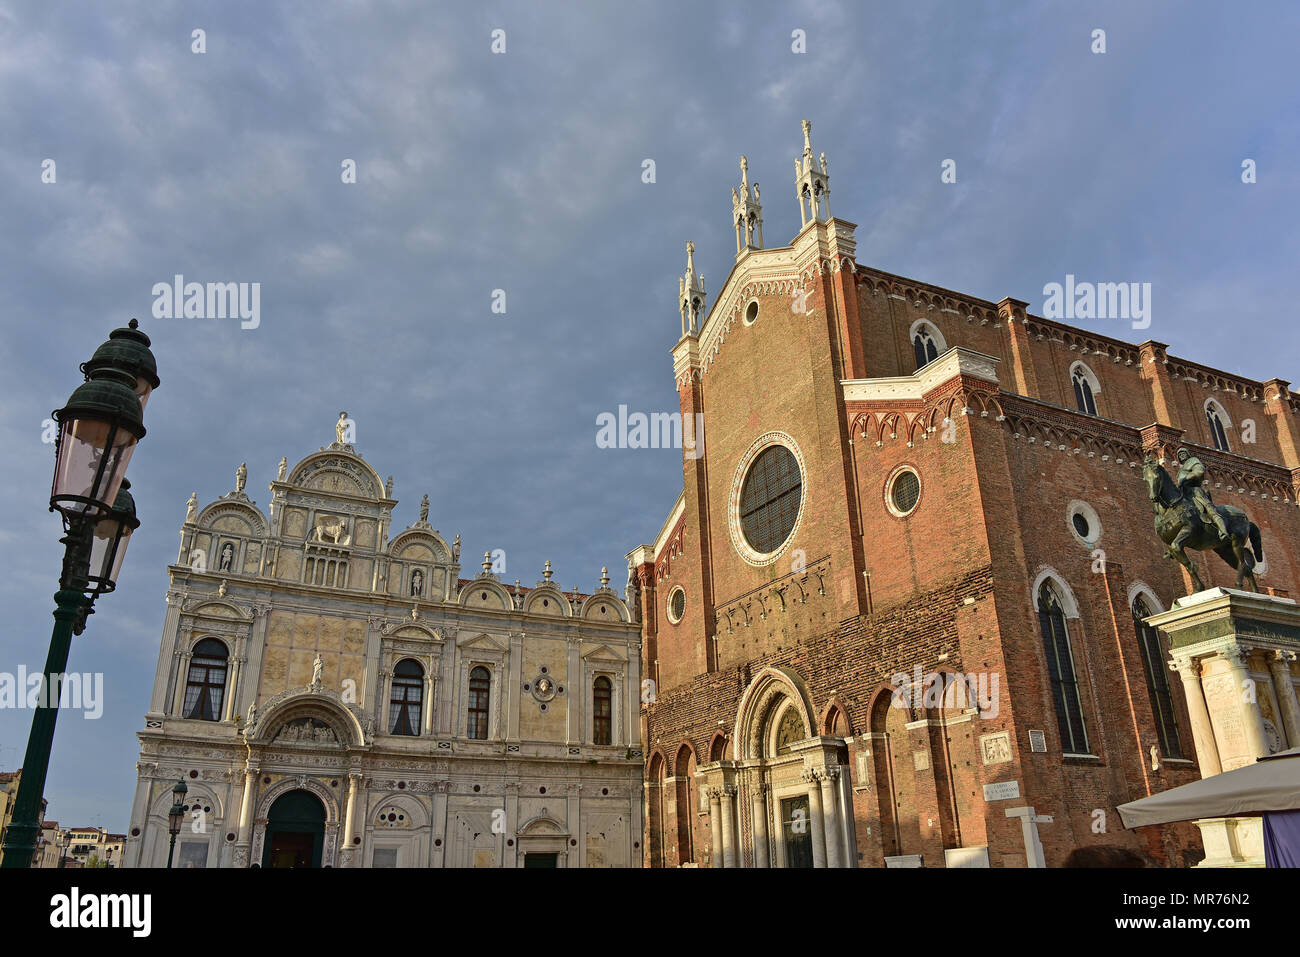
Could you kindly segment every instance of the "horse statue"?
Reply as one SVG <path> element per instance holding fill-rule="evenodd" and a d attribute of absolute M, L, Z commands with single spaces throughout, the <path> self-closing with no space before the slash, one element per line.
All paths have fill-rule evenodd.
<path fill-rule="evenodd" d="M 1211 504 L 1205 492 L 1207 506 L 1220 516 L 1227 535 L 1202 514 L 1195 499 L 1197 489 L 1189 486 L 1185 493 L 1152 454 L 1148 453 L 1143 464 L 1143 474 L 1155 515 L 1155 533 L 1166 544 L 1165 556 L 1176 560 L 1189 572 L 1198 591 L 1206 588 L 1199 575 L 1196 562 L 1187 555 L 1186 550 L 1215 550 L 1224 561 L 1238 572 L 1236 588 L 1241 589 L 1245 579 L 1252 591 L 1259 591 L 1253 569 L 1263 557 L 1260 530 L 1241 509 L 1232 506 Z"/>

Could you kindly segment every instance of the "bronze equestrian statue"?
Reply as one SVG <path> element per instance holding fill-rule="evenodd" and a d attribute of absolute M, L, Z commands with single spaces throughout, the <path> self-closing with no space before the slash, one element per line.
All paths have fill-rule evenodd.
<path fill-rule="evenodd" d="M 1188 570 L 1198 591 L 1206 587 L 1199 576 L 1196 563 L 1188 556 L 1185 549 L 1216 551 L 1224 561 L 1238 571 L 1236 588 L 1241 589 L 1245 579 L 1251 591 L 1259 591 L 1253 569 L 1263 558 L 1260 530 L 1240 508 L 1213 504 L 1209 491 L 1204 488 L 1205 469 L 1202 463 L 1184 447 L 1177 452 L 1180 467 L 1176 483 L 1152 454 L 1148 452 L 1143 465 L 1143 474 L 1155 514 L 1155 529 L 1158 536 L 1166 545 L 1166 557 L 1175 559 Z"/>

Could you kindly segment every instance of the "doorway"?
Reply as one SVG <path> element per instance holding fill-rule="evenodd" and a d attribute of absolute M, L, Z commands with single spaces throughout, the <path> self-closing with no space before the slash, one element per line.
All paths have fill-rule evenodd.
<path fill-rule="evenodd" d="M 306 790 L 293 790 L 279 797 L 272 805 L 268 814 L 262 866 L 274 868 L 317 868 L 321 867 L 325 818 L 325 810 L 319 799 Z"/>
<path fill-rule="evenodd" d="M 542 853 L 530 852 L 525 854 L 524 863 L 524 868 L 533 868 L 558 869 L 557 853 Z"/>
<path fill-rule="evenodd" d="M 784 799 L 780 801 L 782 828 L 787 868 L 813 868 L 812 838 L 810 828 L 809 803 L 807 795 L 801 795 L 796 797 Z"/>

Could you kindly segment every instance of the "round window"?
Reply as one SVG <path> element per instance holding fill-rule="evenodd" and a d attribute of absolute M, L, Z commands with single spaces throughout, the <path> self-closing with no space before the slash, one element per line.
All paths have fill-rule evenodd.
<path fill-rule="evenodd" d="M 800 467 L 793 453 L 783 445 L 771 445 L 758 454 L 745 477 L 739 500 L 739 515 L 741 530 L 747 543 L 758 553 L 765 555 L 777 551 L 789 537 L 797 522 L 802 498 L 802 479 Z"/>
<path fill-rule="evenodd" d="M 685 604 L 685 592 L 679 585 L 670 594 L 668 602 L 668 617 L 673 624 L 677 624 L 681 621 L 684 614 Z"/>
<path fill-rule="evenodd" d="M 759 312 L 759 305 L 757 300 L 752 300 L 748 305 L 745 312 L 743 321 L 745 325 L 752 325 L 757 319 Z"/>
<path fill-rule="evenodd" d="M 1101 538 L 1102 527 L 1098 513 L 1087 503 L 1080 500 L 1074 500 L 1067 508 L 1068 529 L 1079 544 L 1089 548 L 1093 547 Z"/>
<path fill-rule="evenodd" d="M 900 517 L 910 514 L 915 508 L 919 500 L 920 492 L 920 480 L 916 472 L 910 469 L 900 469 L 891 479 L 886 492 L 887 505 L 892 513 Z"/>

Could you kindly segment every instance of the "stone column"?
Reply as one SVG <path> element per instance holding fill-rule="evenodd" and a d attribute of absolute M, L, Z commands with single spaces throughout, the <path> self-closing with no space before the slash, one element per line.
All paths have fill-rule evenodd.
<path fill-rule="evenodd" d="M 191 656 L 190 652 L 182 652 L 179 657 L 177 668 L 176 690 L 172 715 L 179 718 L 184 716 L 182 712 Z"/>
<path fill-rule="evenodd" d="M 427 736 L 433 734 L 433 716 L 436 697 L 436 677 L 431 669 L 426 671 L 425 678 L 425 696 L 422 709 L 423 713 L 422 718 L 423 734 Z"/>
<path fill-rule="evenodd" d="M 705 789 L 709 802 L 710 823 L 712 844 L 711 858 L 711 866 L 715 868 L 724 868 L 725 864 L 722 851 L 722 843 L 723 827 L 721 813 L 721 791 L 715 787 L 710 787 Z M 660 824 L 661 834 L 663 831 L 663 822 L 661 819 Z"/>
<path fill-rule="evenodd" d="M 257 788 L 257 781 L 260 771 L 260 763 L 250 758 L 246 761 L 244 787 L 238 825 L 238 838 L 235 859 L 236 866 L 248 867 L 257 862 L 249 860 L 249 852 Z"/>
<path fill-rule="evenodd" d="M 1247 650 L 1238 646 L 1220 653 L 1227 662 L 1239 695 L 1242 699 L 1239 708 L 1249 749 L 1255 757 L 1267 756 L 1269 753 L 1262 715 L 1257 704 L 1244 698 L 1244 690 L 1252 680 L 1246 670 Z"/>
<path fill-rule="evenodd" d="M 827 868 L 821 790 L 820 785 L 814 772 L 806 769 L 802 775 L 802 779 L 809 784 L 808 794 L 809 802 L 809 818 L 808 825 L 811 830 L 811 839 L 814 868 Z"/>
<path fill-rule="evenodd" d="M 378 679 L 377 699 L 373 711 L 376 721 L 378 733 L 390 733 L 389 716 L 392 690 L 390 684 L 393 673 L 391 669 L 380 669 Z"/>
<path fill-rule="evenodd" d="M 342 861 L 348 862 L 349 866 L 357 866 L 353 859 L 355 846 L 354 842 L 355 832 L 356 808 L 362 776 L 360 771 L 349 771 L 349 786 L 346 806 L 344 832 L 342 838 L 343 851 L 340 856 Z"/>
<path fill-rule="evenodd" d="M 839 773 L 838 767 L 828 767 L 817 771 L 818 782 L 821 791 L 823 819 L 822 829 L 824 834 L 827 852 L 827 866 L 831 868 L 843 868 L 843 843 L 841 829 L 838 818 L 838 796 L 836 792 L 836 783 Z"/>
<path fill-rule="evenodd" d="M 755 868 L 770 868 L 768 838 L 768 818 L 766 804 L 766 798 L 767 786 L 762 783 L 755 783 L 750 789 L 752 804 L 752 813 Z"/>
<path fill-rule="evenodd" d="M 737 788 L 733 785 L 726 785 L 721 788 L 721 819 L 723 832 L 722 839 L 722 845 L 724 861 L 724 867 L 730 869 L 738 866 L 735 833 L 735 799 Z"/>
<path fill-rule="evenodd" d="M 838 793 L 841 829 L 844 845 L 844 868 L 857 868 L 857 855 L 856 832 L 852 791 L 852 783 L 849 765 L 840 766 L 840 776 Z"/>
<path fill-rule="evenodd" d="M 1269 666 L 1280 707 L 1289 749 L 1300 747 L 1300 705 L 1291 675 L 1290 664 L 1297 657 L 1294 651 L 1278 649 L 1269 657 Z"/>
<path fill-rule="evenodd" d="M 151 695 L 148 715 L 153 718 L 167 714 L 167 692 L 173 668 L 178 657 L 178 650 L 181 640 L 181 635 L 179 626 L 182 602 L 181 596 L 170 591 L 165 595 L 167 606 L 162 633 L 164 637 L 160 644 L 158 659 Z"/>
<path fill-rule="evenodd" d="M 241 665 L 245 659 L 241 657 L 232 657 L 223 702 L 222 721 L 232 721 L 235 715 L 235 707 L 241 671 Z"/>
<path fill-rule="evenodd" d="M 1192 728 L 1195 749 L 1202 778 L 1221 773 L 1221 762 L 1201 682 L 1197 660 L 1187 657 L 1177 657 L 1170 664 L 1170 668 L 1178 673 L 1182 680 Z"/>

